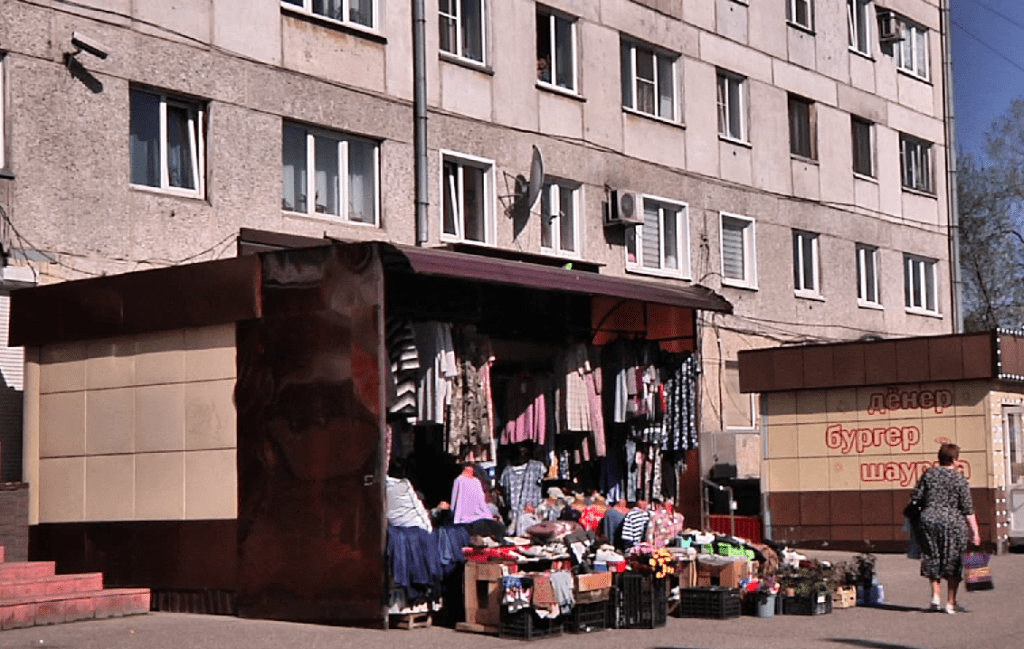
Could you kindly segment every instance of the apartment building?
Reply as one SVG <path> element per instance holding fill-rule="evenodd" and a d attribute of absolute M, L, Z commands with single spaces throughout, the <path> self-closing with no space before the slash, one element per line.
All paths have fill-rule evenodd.
<path fill-rule="evenodd" d="M 757 477 L 761 451 L 757 399 L 739 392 L 737 354 L 740 349 L 801 342 L 952 332 L 941 0 L 425 0 L 428 197 L 424 245 L 521 258 L 676 285 L 704 285 L 732 302 L 735 314 L 702 316 L 702 465 L 735 465 L 740 476 Z M 5 289 L 233 256 L 241 228 L 304 236 L 417 244 L 415 205 L 413 3 L 382 0 L 179 0 L 173 3 L 120 0 L 0 0 L 0 198 Z M 528 219 L 511 211 L 517 176 L 529 176 L 534 146 L 544 158 L 544 187 Z"/>

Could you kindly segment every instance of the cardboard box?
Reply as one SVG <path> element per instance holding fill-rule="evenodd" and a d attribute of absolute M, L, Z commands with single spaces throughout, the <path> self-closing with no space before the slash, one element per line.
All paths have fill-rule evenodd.
<path fill-rule="evenodd" d="M 842 586 L 837 589 L 833 602 L 833 609 L 842 609 L 851 608 L 856 606 L 857 596 L 856 586 Z"/>
<path fill-rule="evenodd" d="M 466 617 L 467 622 L 495 628 L 500 627 L 500 614 L 502 595 L 503 564 L 485 562 L 467 561 L 465 565 L 464 582 L 464 597 Z"/>
<path fill-rule="evenodd" d="M 578 593 L 587 591 L 607 589 L 611 587 L 612 581 L 612 573 L 606 572 L 597 572 L 595 573 L 575 575 L 575 591 Z"/>
<path fill-rule="evenodd" d="M 738 588 L 744 572 L 749 570 L 745 559 L 734 560 L 730 557 L 708 556 L 702 556 L 697 559 L 697 587 L 720 586 L 731 588 Z"/>
<path fill-rule="evenodd" d="M 676 566 L 676 574 L 678 579 L 678 583 L 681 588 L 692 588 L 697 586 L 697 564 L 696 560 L 688 560 L 680 562 Z"/>
<path fill-rule="evenodd" d="M 534 579 L 534 586 L 532 600 L 535 607 L 540 608 L 549 608 L 558 604 L 549 576 L 543 573 L 536 573 L 531 575 Z"/>

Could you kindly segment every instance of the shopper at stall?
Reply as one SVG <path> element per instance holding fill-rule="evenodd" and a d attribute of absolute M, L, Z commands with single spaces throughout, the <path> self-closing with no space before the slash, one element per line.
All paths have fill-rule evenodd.
<path fill-rule="evenodd" d="M 465 464 L 460 475 L 456 477 L 452 487 L 451 507 L 453 511 L 454 523 L 466 525 L 471 534 L 490 537 L 496 540 L 503 540 L 505 533 L 505 527 L 502 522 L 494 519 L 487 502 L 481 482 L 475 475 L 473 464 Z"/>
<path fill-rule="evenodd" d="M 680 534 L 684 527 L 684 516 L 674 510 L 674 502 L 671 498 L 660 502 L 656 502 L 650 518 L 650 531 L 651 542 L 656 548 L 664 547 L 675 537 Z"/>
<path fill-rule="evenodd" d="M 430 516 L 409 480 L 401 477 L 387 476 L 386 481 L 386 499 L 388 524 L 397 527 L 418 527 L 428 532 L 432 531 Z"/>
<path fill-rule="evenodd" d="M 970 541 L 977 546 L 981 542 L 967 479 L 953 466 L 958 459 L 960 449 L 956 444 L 946 443 L 940 447 L 938 454 L 939 466 L 928 469 L 920 478 L 911 495 L 911 500 L 919 502 L 922 507 L 917 530 L 922 553 L 920 574 L 930 580 L 932 595 L 930 609 L 937 611 L 941 610 L 941 579 L 945 578 L 947 585 L 947 600 L 945 611 L 951 615 L 957 611 L 956 597 L 962 574 L 962 556 L 968 544 L 968 525 L 971 533 Z"/>
<path fill-rule="evenodd" d="M 622 523 L 621 536 L 623 548 L 627 550 L 634 545 L 648 540 L 650 514 L 647 501 L 641 500 L 636 503 L 625 516 Z"/>

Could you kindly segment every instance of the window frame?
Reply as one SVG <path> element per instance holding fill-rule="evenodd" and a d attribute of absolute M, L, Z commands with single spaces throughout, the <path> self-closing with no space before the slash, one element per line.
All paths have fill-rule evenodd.
<path fill-rule="evenodd" d="M 677 66 L 680 60 L 680 55 L 624 35 L 620 35 L 620 73 L 626 70 L 625 62 L 621 58 L 625 54 L 625 50 L 629 48 L 629 103 L 626 102 L 625 92 L 627 79 L 620 79 L 623 92 L 622 109 L 636 114 L 678 124 L 681 115 L 679 77 Z M 637 53 L 638 49 L 652 56 L 654 78 L 650 82 L 653 87 L 653 91 L 655 112 L 649 112 L 637 107 L 638 85 L 641 80 L 637 75 Z M 667 116 L 660 114 L 662 84 L 661 79 L 662 60 L 669 65 L 672 84 L 672 114 Z"/>
<path fill-rule="evenodd" d="M 906 311 L 910 313 L 925 315 L 942 315 L 939 310 L 938 263 L 936 259 L 908 253 L 904 253 L 904 287 Z M 914 299 L 915 289 L 919 294 L 922 304 L 916 303 Z M 927 307 L 930 300 L 932 304 L 932 308 Z"/>
<path fill-rule="evenodd" d="M 818 157 L 817 142 L 816 113 L 814 101 L 793 93 L 788 93 L 787 100 L 788 117 L 790 136 L 790 152 L 791 156 L 807 161 L 817 162 Z M 798 107 L 806 112 L 801 115 L 794 115 L 794 107 Z M 804 128 L 806 133 L 799 132 L 799 128 Z M 806 143 L 806 150 L 801 149 Z M 802 141 L 806 135 L 806 142 Z"/>
<path fill-rule="evenodd" d="M 7 146 L 8 139 L 7 126 L 7 52 L 0 50 L 0 172 L 8 169 Z"/>
<path fill-rule="evenodd" d="M 855 249 L 857 272 L 857 293 L 858 305 L 863 307 L 878 308 L 882 306 L 880 291 L 879 247 L 863 243 L 855 243 Z"/>
<path fill-rule="evenodd" d="M 457 11 L 454 15 L 443 11 L 441 3 L 445 0 L 438 0 L 438 15 L 439 33 L 444 19 L 455 21 L 455 39 L 456 51 L 444 50 L 440 37 L 438 43 L 439 51 L 446 56 L 450 56 L 477 66 L 487 65 L 489 41 L 488 36 L 488 4 L 487 0 L 450 0 L 451 6 Z M 467 55 L 464 51 L 463 34 L 466 29 L 463 8 L 463 2 L 477 2 L 479 9 L 480 23 L 479 27 L 480 49 L 480 58 L 477 59 Z"/>
<path fill-rule="evenodd" d="M 679 258 L 676 269 L 665 269 L 664 245 L 659 245 L 659 264 L 657 268 L 644 266 L 642 224 L 628 227 L 625 234 L 626 240 L 624 247 L 627 272 L 680 279 L 691 279 L 691 270 L 689 224 L 689 206 L 685 202 L 647 194 L 638 194 L 641 212 L 646 217 L 647 203 L 651 202 L 659 205 L 659 241 L 661 241 L 665 226 L 665 207 L 674 208 L 677 215 L 676 232 L 676 247 Z M 633 262 L 629 258 L 629 248 L 628 241 L 632 237 L 636 258 Z"/>
<path fill-rule="evenodd" d="M 794 292 L 799 297 L 815 298 L 819 299 L 822 297 L 821 288 L 820 261 L 820 233 L 797 229 L 792 229 L 793 253 L 793 268 Z M 811 241 L 811 277 L 813 286 L 809 288 L 804 285 L 804 281 L 807 262 L 804 258 L 804 245 L 802 245 L 804 239 Z"/>
<path fill-rule="evenodd" d="M 856 115 L 851 114 L 851 138 L 852 168 L 853 172 L 856 176 L 873 179 L 872 180 L 876 179 L 877 167 L 875 159 L 875 123 L 869 120 L 860 117 Z M 866 129 L 867 136 L 868 140 L 867 145 L 867 163 L 870 169 L 866 172 L 861 168 L 859 168 L 859 154 L 857 124 L 863 125 Z"/>
<path fill-rule="evenodd" d="M 925 193 L 931 195 L 935 195 L 935 183 L 933 149 L 933 143 L 924 139 L 904 133 L 900 133 L 900 164 L 902 189 Z"/>
<path fill-rule="evenodd" d="M 723 285 L 738 288 L 757 290 L 756 221 L 752 218 L 737 214 L 720 211 L 719 228 L 721 271 L 721 280 Z M 727 221 L 744 223 L 740 227 L 740 234 L 744 257 L 742 261 L 743 273 L 743 278 L 741 279 L 727 277 L 725 271 L 725 233 Z"/>
<path fill-rule="evenodd" d="M 133 110 L 131 97 L 135 93 L 142 93 L 157 97 L 159 101 L 158 127 L 160 140 L 160 154 L 159 185 L 139 184 L 131 181 L 132 152 L 129 144 L 129 185 L 134 189 L 161 193 L 189 198 L 206 199 L 206 131 L 207 123 L 205 102 L 150 88 L 129 86 L 129 143 L 132 135 L 131 126 L 131 118 Z M 186 109 L 189 115 L 189 139 L 194 189 L 172 186 L 170 183 L 167 156 L 168 149 L 167 108 L 169 104 L 173 107 Z"/>
<path fill-rule="evenodd" d="M 577 18 L 543 5 L 536 5 L 537 35 L 539 43 L 540 34 L 539 30 L 542 17 L 548 19 L 549 41 L 550 56 L 549 67 L 551 81 L 545 81 L 540 76 L 540 70 L 538 69 L 537 83 L 543 87 L 552 89 L 559 92 L 566 92 L 576 95 L 580 95 L 579 82 L 579 74 Z M 557 62 L 558 33 L 557 26 L 559 20 L 568 22 L 570 30 L 570 52 L 572 68 L 571 73 L 571 87 L 566 87 L 559 84 Z M 542 59 L 538 50 L 537 55 L 538 62 Z"/>
<path fill-rule="evenodd" d="M 897 67 L 899 71 L 918 79 L 929 82 L 931 61 L 930 50 L 930 30 L 923 26 L 898 14 L 896 19 L 899 23 L 904 39 L 893 44 L 895 52 Z M 923 62 L 919 59 L 923 54 Z"/>
<path fill-rule="evenodd" d="M 790 24 L 808 31 L 813 31 L 814 27 L 814 11 L 813 0 L 786 0 L 786 21 Z M 806 8 L 806 24 L 802 23 L 797 19 L 798 11 L 798 5 L 803 4 Z"/>
<path fill-rule="evenodd" d="M 380 142 L 370 138 L 282 119 L 282 147 L 284 139 L 284 130 L 288 125 L 305 130 L 306 163 L 306 211 L 290 210 L 284 207 L 284 187 L 282 187 L 282 212 L 287 215 L 341 222 L 347 225 L 377 228 L 381 227 L 381 150 Z M 349 215 L 349 198 L 351 190 L 348 182 L 349 174 L 349 164 L 348 145 L 354 140 L 373 145 L 374 197 L 374 218 L 372 223 L 363 221 L 352 220 Z M 339 214 L 316 211 L 316 149 L 315 140 L 317 136 L 338 140 L 337 164 L 339 183 L 345 178 L 344 188 L 339 187 Z M 282 154 L 282 172 L 286 164 Z"/>
<path fill-rule="evenodd" d="M 580 246 L 581 241 L 580 222 L 580 211 L 582 203 L 582 183 L 551 177 L 547 177 L 543 188 L 540 202 L 541 208 L 541 225 L 542 231 L 540 248 L 545 253 L 563 257 L 581 258 Z M 561 194 L 566 191 L 571 192 L 572 210 L 572 250 L 562 248 L 562 223 L 564 216 L 559 208 L 558 214 L 549 214 L 545 212 L 544 207 L 545 196 L 549 208 L 556 205 L 561 207 Z M 545 222 L 549 224 L 552 246 L 545 246 L 543 242 L 543 230 Z"/>
<path fill-rule="evenodd" d="M 440 165 L 439 169 L 441 197 L 439 202 L 440 212 L 439 222 L 440 240 L 447 242 L 494 246 L 496 237 L 496 208 L 495 161 L 485 158 L 448 150 L 440 150 Z M 467 166 L 483 170 L 484 194 L 481 204 L 484 212 L 482 216 L 484 233 L 484 241 L 465 238 L 465 223 L 464 204 L 465 200 L 463 170 Z M 445 196 L 452 188 L 446 187 L 444 167 L 446 163 L 458 164 L 459 176 L 458 182 L 464 190 L 457 197 L 459 205 L 459 214 L 455 215 L 454 224 L 456 230 L 454 234 L 445 232 L 444 214 Z"/>
<path fill-rule="evenodd" d="M 847 0 L 848 36 L 848 44 L 850 51 L 869 57 L 872 57 L 872 19 L 871 14 L 872 0 Z M 865 49 L 860 48 L 862 40 Z"/>
<path fill-rule="evenodd" d="M 313 0 L 281 0 L 281 5 L 284 9 L 298 13 L 311 16 L 321 20 L 351 28 L 379 33 L 379 28 L 381 9 L 380 4 L 382 0 L 369 0 L 373 4 L 371 19 L 371 26 L 349 19 L 352 0 L 340 0 L 342 7 L 341 14 L 347 18 L 342 19 L 334 18 L 324 14 L 315 12 L 313 8 Z"/>
<path fill-rule="evenodd" d="M 721 139 L 746 145 L 749 141 L 747 110 L 747 78 L 743 76 L 718 68 L 716 76 L 716 102 L 718 114 L 718 132 Z M 730 88 L 728 84 L 735 84 L 736 90 L 736 98 L 740 104 L 737 112 L 739 123 L 739 136 L 733 134 L 731 115 Z"/>

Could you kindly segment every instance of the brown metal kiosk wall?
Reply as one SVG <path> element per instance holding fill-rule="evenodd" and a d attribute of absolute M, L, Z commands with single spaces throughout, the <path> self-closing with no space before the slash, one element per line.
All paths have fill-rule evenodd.
<path fill-rule="evenodd" d="M 239 556 L 238 609 L 242 616 L 321 622 L 384 625 L 385 609 L 383 458 L 382 326 L 383 276 L 375 248 L 367 245 L 276 252 L 263 257 L 263 318 L 238 325 L 238 425 L 239 509 L 238 532 Z"/>

